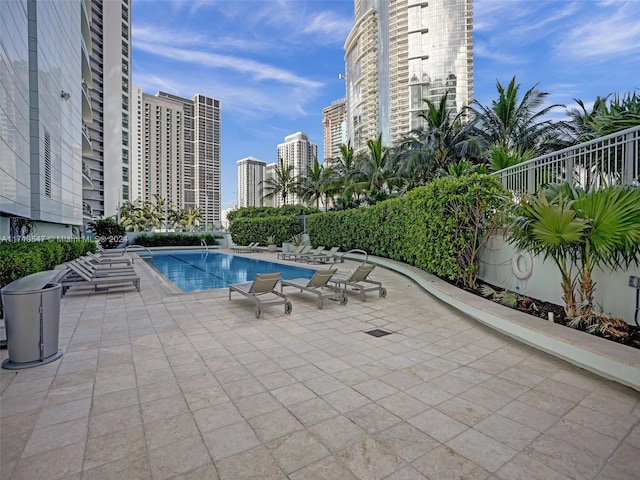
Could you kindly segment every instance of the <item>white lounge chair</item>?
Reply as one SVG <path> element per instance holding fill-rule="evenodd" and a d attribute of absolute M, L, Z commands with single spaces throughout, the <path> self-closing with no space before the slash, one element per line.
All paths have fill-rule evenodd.
<path fill-rule="evenodd" d="M 327 270 L 319 270 L 315 272 L 311 279 L 302 278 L 298 278 L 287 280 L 281 280 L 281 291 L 286 285 L 294 288 L 317 295 L 317 308 L 323 309 L 323 299 L 327 298 L 338 301 L 343 305 L 347 304 L 348 300 L 344 293 L 344 291 L 336 286 L 332 287 L 328 287 L 328 282 L 337 271 L 337 269 L 331 269 Z"/>
<path fill-rule="evenodd" d="M 288 300 L 286 295 L 281 292 L 276 290 L 276 285 L 281 280 L 282 272 L 276 272 L 274 273 L 258 273 L 252 282 L 237 284 L 229 284 L 229 300 L 231 300 L 231 293 L 236 292 L 252 300 L 255 305 L 255 314 L 256 318 L 260 318 L 262 305 L 275 305 L 280 304 L 284 305 L 284 314 L 290 314 L 292 310 L 292 305 Z"/>

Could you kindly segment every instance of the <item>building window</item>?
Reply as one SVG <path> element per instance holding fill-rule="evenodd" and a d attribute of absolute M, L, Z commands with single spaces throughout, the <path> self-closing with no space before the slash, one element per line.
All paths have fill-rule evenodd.
<path fill-rule="evenodd" d="M 44 135 L 44 193 L 47 197 L 51 198 L 52 194 L 52 183 L 51 179 L 52 175 L 51 168 L 52 170 L 51 161 L 51 141 L 50 134 L 45 128 Z"/>

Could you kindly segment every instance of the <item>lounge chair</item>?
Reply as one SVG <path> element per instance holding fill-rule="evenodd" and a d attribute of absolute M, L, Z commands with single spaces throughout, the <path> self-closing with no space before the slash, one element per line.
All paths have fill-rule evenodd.
<path fill-rule="evenodd" d="M 97 276 L 107 274 L 135 274 L 134 266 L 120 263 L 116 264 L 100 264 L 92 263 L 90 257 L 80 257 L 73 261 L 80 264 L 81 264 L 87 271 Z"/>
<path fill-rule="evenodd" d="M 368 277 L 375 267 L 375 265 L 366 262 L 362 263 L 355 269 L 346 275 L 334 275 L 330 280 L 330 282 L 335 284 L 336 288 L 342 286 L 344 293 L 349 286 L 354 290 L 358 291 L 361 300 L 366 302 L 366 292 L 377 290 L 380 297 L 386 297 L 387 292 L 385 288 L 382 287 L 382 283 L 374 280 L 369 280 Z"/>
<path fill-rule="evenodd" d="M 127 274 L 123 273 L 111 274 L 107 273 L 100 275 L 96 275 L 86 269 L 80 264 L 74 261 L 66 262 L 66 270 L 62 275 L 59 282 L 62 286 L 62 294 L 64 295 L 69 288 L 75 286 L 81 286 L 90 285 L 95 287 L 95 291 L 100 291 L 116 285 L 125 285 L 129 283 L 133 284 L 138 292 L 140 291 L 140 279 L 137 275 L 129 273 Z"/>
<path fill-rule="evenodd" d="M 235 246 L 231 248 L 232 251 L 236 253 L 252 253 L 258 250 L 255 248 L 258 246 L 258 242 L 251 242 L 251 243 L 245 246 Z"/>
<path fill-rule="evenodd" d="M 320 246 L 313 250 L 311 250 L 311 249 L 304 253 L 296 254 L 291 257 L 296 261 L 302 261 L 307 257 L 311 256 L 312 255 L 317 255 L 319 254 L 325 250 L 325 246 Z"/>
<path fill-rule="evenodd" d="M 286 295 L 281 292 L 276 290 L 276 285 L 281 278 L 282 272 L 277 272 L 273 273 L 258 273 L 252 282 L 237 284 L 229 284 L 229 300 L 231 300 L 231 292 L 237 292 L 251 299 L 255 305 L 255 314 L 256 318 L 260 318 L 262 305 L 271 305 L 284 304 L 284 313 L 290 314 L 292 310 L 292 305 L 288 300 Z"/>
<path fill-rule="evenodd" d="M 299 278 L 281 281 L 281 292 L 285 286 L 289 286 L 317 295 L 317 308 L 323 309 L 323 299 L 327 298 L 338 301 L 343 305 L 347 304 L 348 299 L 345 295 L 343 290 L 337 287 L 328 287 L 328 282 L 337 271 L 337 269 L 331 269 L 327 270 L 319 270 L 315 272 L 311 279 Z"/>
<path fill-rule="evenodd" d="M 90 252 L 87 252 L 87 256 L 89 257 L 91 261 L 97 265 L 108 265 L 123 264 L 132 265 L 132 258 L 128 255 L 103 255 L 99 256 L 94 254 Z"/>
<path fill-rule="evenodd" d="M 332 247 L 329 251 L 325 252 L 321 252 L 316 254 L 312 254 L 302 257 L 300 261 L 305 261 L 309 263 L 327 263 L 331 261 L 335 262 L 336 258 L 337 260 L 336 254 L 338 250 L 338 247 Z"/>
<path fill-rule="evenodd" d="M 294 258 L 298 255 L 302 255 L 303 254 L 308 253 L 311 248 L 311 246 L 307 245 L 301 245 L 295 248 L 295 250 L 291 252 L 281 252 L 277 254 L 277 258 L 285 260 L 289 259 Z"/>

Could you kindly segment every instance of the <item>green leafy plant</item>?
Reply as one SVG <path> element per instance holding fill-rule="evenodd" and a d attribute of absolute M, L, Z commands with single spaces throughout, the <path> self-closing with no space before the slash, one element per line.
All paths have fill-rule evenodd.
<path fill-rule="evenodd" d="M 125 227 L 112 218 L 104 218 L 89 223 L 88 226 L 91 231 L 93 231 L 96 237 L 96 241 L 105 249 L 110 249 L 115 248 L 123 242 L 125 238 Z"/>

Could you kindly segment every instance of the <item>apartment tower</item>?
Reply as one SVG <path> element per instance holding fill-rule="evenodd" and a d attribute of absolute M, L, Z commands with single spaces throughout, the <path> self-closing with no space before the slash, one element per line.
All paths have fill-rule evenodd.
<path fill-rule="evenodd" d="M 237 161 L 237 208 L 248 207 L 257 207 L 264 206 L 262 191 L 262 183 L 265 178 L 266 162 L 252 157 L 248 157 Z"/>
<path fill-rule="evenodd" d="M 346 107 L 346 100 L 344 98 L 334 102 L 329 106 L 322 109 L 323 117 L 323 134 L 324 160 L 325 166 L 331 166 L 332 159 L 340 157 L 340 147 L 348 142 L 347 136 Z"/>
<path fill-rule="evenodd" d="M 307 175 L 308 169 L 312 167 L 314 160 L 317 159 L 318 148 L 317 144 L 310 142 L 307 135 L 301 131 L 285 137 L 284 143 L 277 145 L 277 152 L 278 164 L 281 159 L 284 165 L 293 167 L 292 174 L 294 178 L 301 178 Z M 294 193 L 290 193 L 288 200 L 288 204 L 301 204 L 305 203 Z M 274 197 L 274 206 L 278 206 L 282 205 L 282 199 Z"/>
<path fill-rule="evenodd" d="M 130 192 L 130 118 L 131 50 L 130 27 L 131 21 L 130 0 L 88 0 L 90 4 L 91 17 L 90 26 L 92 48 L 90 55 L 90 64 L 92 84 L 88 91 L 93 112 L 93 121 L 85 122 L 85 128 L 92 145 L 92 153 L 82 156 L 91 180 L 91 185 L 86 185 L 83 190 L 85 221 L 95 218 L 115 215 L 124 201 L 132 200 Z"/>
<path fill-rule="evenodd" d="M 384 144 L 391 145 L 399 141 L 406 132 L 423 125 L 418 113 L 424 110 L 424 98 L 437 103 L 446 92 L 451 113 L 459 113 L 472 99 L 473 87 L 472 0 L 354 0 L 354 25 L 345 43 L 345 61 L 348 134 L 356 153 L 365 150 L 367 141 L 381 135 Z"/>
<path fill-rule="evenodd" d="M 205 226 L 220 221 L 220 166 L 221 160 L 220 139 L 221 121 L 219 100 L 199 94 L 189 99 L 163 92 L 152 95 L 144 93 L 140 87 L 134 86 L 132 108 L 132 152 L 131 195 L 132 201 L 155 202 L 155 196 L 167 199 L 176 207 L 181 209 L 200 208 Z"/>
<path fill-rule="evenodd" d="M 32 221 L 36 228 L 30 234 L 40 236 L 73 236 L 72 227 L 82 225 L 82 200 L 83 178 L 82 158 L 83 140 L 82 122 L 91 119 L 92 111 L 86 100 L 86 89 L 82 83 L 91 84 L 88 66 L 88 57 L 90 46 L 88 4 L 83 0 L 72 0 L 64 2 L 45 2 L 33 0 L 0 1 L 0 45 L 2 60 L 0 85 L 0 239 L 8 239 L 10 235 L 24 233 L 11 228 L 19 221 Z"/>

